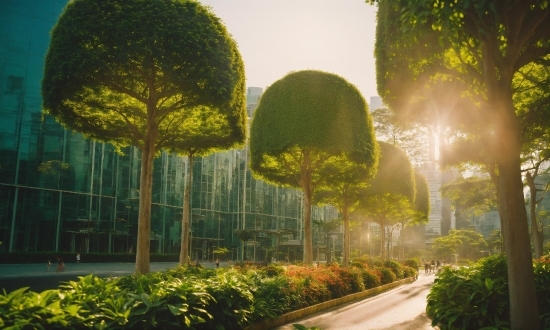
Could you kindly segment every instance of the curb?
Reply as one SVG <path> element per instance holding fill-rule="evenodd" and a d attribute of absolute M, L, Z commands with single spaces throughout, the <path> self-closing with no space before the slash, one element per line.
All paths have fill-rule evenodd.
<path fill-rule="evenodd" d="M 261 320 L 244 329 L 249 330 L 261 330 L 270 329 L 284 325 L 298 319 L 344 304 L 369 297 L 405 284 L 415 281 L 415 277 L 411 277 L 400 280 L 377 287 L 365 290 L 364 291 L 352 294 L 307 307 L 281 315 L 273 319 Z"/>

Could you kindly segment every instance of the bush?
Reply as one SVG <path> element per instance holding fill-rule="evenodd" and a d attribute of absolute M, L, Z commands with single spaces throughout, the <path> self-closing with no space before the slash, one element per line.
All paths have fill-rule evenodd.
<path fill-rule="evenodd" d="M 372 268 L 365 268 L 362 272 L 362 277 L 365 289 L 369 289 L 380 286 L 382 283 L 382 279 L 381 281 L 382 276 L 380 271 L 376 269 Z"/>
<path fill-rule="evenodd" d="M 393 260 L 388 260 L 384 262 L 384 266 L 387 268 L 391 269 L 391 271 L 395 274 L 395 278 L 397 279 L 401 279 L 404 277 L 403 272 L 402 265 L 399 263 Z"/>
<path fill-rule="evenodd" d="M 416 258 L 411 258 L 403 261 L 403 265 L 410 267 L 417 270 L 420 268 L 421 264 L 420 260 Z"/>
<path fill-rule="evenodd" d="M 380 272 L 381 276 L 381 282 L 382 284 L 386 284 L 394 282 L 396 280 L 396 276 L 394 272 L 387 268 L 383 267 L 376 267 L 376 269 Z"/>
<path fill-rule="evenodd" d="M 432 326 L 438 325 L 440 329 L 476 329 L 484 327 L 491 328 L 507 328 L 509 323 L 509 305 L 507 267 L 505 255 L 494 255 L 480 260 L 468 268 L 464 267 L 453 271 L 448 267 L 444 267 L 442 271 L 437 277 L 428 297 L 427 314 L 432 320 Z M 545 329 L 550 328 L 550 257 L 546 256 L 534 262 L 534 268 L 535 284 L 540 313 L 541 327 Z"/>
<path fill-rule="evenodd" d="M 261 267 L 244 263 L 242 267 L 207 269 L 180 266 L 161 272 L 154 272 L 144 275 L 133 275 L 103 279 L 90 275 L 61 285 L 59 289 L 45 291 L 41 293 L 28 292 L 24 288 L 5 295 L 0 294 L 0 327 L 59 329 L 63 328 L 84 329 L 92 328 L 113 329 L 183 329 L 242 329 L 254 321 L 272 318 L 287 312 L 371 288 L 390 281 L 395 275 L 391 270 L 383 267 L 377 270 L 361 263 L 358 267 L 343 268 L 337 265 L 310 267 L 289 266 L 283 267 L 275 266 Z"/>
<path fill-rule="evenodd" d="M 417 277 L 418 273 L 418 272 L 417 268 L 415 268 L 408 266 L 404 266 L 402 267 L 403 273 L 403 278 L 416 277 Z"/>
<path fill-rule="evenodd" d="M 535 284 L 537 291 L 537 296 L 539 307 L 541 320 L 541 324 L 544 329 L 550 329 L 550 255 L 547 255 L 538 260 L 534 263 Z"/>

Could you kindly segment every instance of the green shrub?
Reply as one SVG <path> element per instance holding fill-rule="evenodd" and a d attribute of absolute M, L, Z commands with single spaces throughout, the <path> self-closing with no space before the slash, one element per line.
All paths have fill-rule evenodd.
<path fill-rule="evenodd" d="M 417 270 L 420 268 L 421 264 L 420 260 L 417 258 L 410 258 L 408 259 L 407 259 L 402 262 L 404 264 L 402 265 L 408 266 Z"/>
<path fill-rule="evenodd" d="M 402 267 L 404 267 L 399 263 L 393 260 L 388 260 L 383 263 L 384 267 L 391 269 L 391 270 L 395 275 L 396 279 L 401 279 L 405 276 L 403 276 L 403 271 Z"/>
<path fill-rule="evenodd" d="M 396 280 L 396 276 L 394 272 L 391 270 L 387 268 L 383 267 L 376 267 L 376 269 L 380 272 L 381 276 L 381 282 L 382 284 L 386 284 L 394 282 Z"/>
<path fill-rule="evenodd" d="M 386 268 L 374 269 L 361 262 L 357 267 L 344 268 L 337 265 L 312 267 L 280 266 L 259 267 L 251 264 L 244 264 L 240 267 L 212 269 L 179 266 L 162 272 L 154 272 L 144 275 L 133 275 L 104 279 L 91 275 L 61 285 L 59 289 L 35 293 L 21 289 L 5 295 L 0 294 L 0 327 L 51 329 L 87 329 L 91 328 L 112 329 L 224 329 L 242 329 L 254 321 L 272 318 L 287 312 L 381 285 L 383 277 L 386 284 L 396 277 L 391 270 Z"/>
<path fill-rule="evenodd" d="M 251 319 L 255 321 L 274 318 L 292 310 L 291 308 L 292 304 L 290 292 L 290 283 L 288 278 L 283 276 L 270 277 L 258 278 L 257 290 L 253 292 L 254 300 L 252 308 Z"/>
<path fill-rule="evenodd" d="M 403 278 L 416 277 L 417 277 L 418 273 L 418 272 L 417 268 L 415 268 L 408 266 L 404 266 L 402 267 L 403 273 Z"/>
<path fill-rule="evenodd" d="M 534 266 L 535 284 L 537 292 L 537 296 L 539 307 L 542 328 L 546 329 L 550 329 L 550 255 L 546 255 L 548 256 L 543 257 L 535 262 Z"/>
<path fill-rule="evenodd" d="M 380 286 L 382 283 L 382 279 L 381 281 L 382 276 L 380 271 L 376 269 L 372 268 L 364 268 L 362 271 L 362 277 L 365 289 L 369 289 Z"/>
<path fill-rule="evenodd" d="M 504 255 L 495 255 L 481 260 L 470 268 L 461 268 L 454 271 L 445 266 L 437 277 L 430 291 L 427 301 L 427 314 L 432 320 L 432 326 L 438 325 L 440 329 L 479 329 L 485 327 L 507 327 L 509 318 L 509 304 L 506 265 L 506 261 Z"/>

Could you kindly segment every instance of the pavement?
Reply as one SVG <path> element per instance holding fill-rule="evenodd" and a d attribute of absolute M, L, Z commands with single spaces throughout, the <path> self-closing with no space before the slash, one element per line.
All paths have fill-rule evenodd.
<path fill-rule="evenodd" d="M 22 287 L 29 287 L 29 290 L 36 292 L 41 292 L 48 289 L 56 289 L 63 282 L 78 280 L 78 276 L 84 276 L 92 274 L 102 278 L 117 276 L 130 275 L 135 272 L 135 263 L 78 263 L 65 263 L 65 270 L 61 272 L 56 272 L 56 264 L 52 263 L 48 270 L 46 263 L 34 264 L 0 264 L 0 294 L 4 290 L 8 293 Z M 176 262 L 150 262 L 150 271 L 160 271 L 175 267 L 179 264 Z M 201 265 L 206 268 L 215 268 L 214 262 L 201 262 Z M 226 262 L 220 262 L 220 267 L 228 266 Z"/>

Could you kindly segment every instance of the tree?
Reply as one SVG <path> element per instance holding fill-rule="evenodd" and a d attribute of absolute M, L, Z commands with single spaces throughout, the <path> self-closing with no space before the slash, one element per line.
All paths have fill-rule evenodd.
<path fill-rule="evenodd" d="M 192 0 L 139 0 L 130 2 L 117 0 L 70 1 L 52 32 L 52 38 L 46 57 L 42 91 L 44 109 L 66 127 L 82 133 L 86 137 L 112 143 L 119 147 L 133 145 L 141 150 L 140 194 L 136 264 L 136 273 L 149 273 L 151 197 L 153 160 L 160 150 L 166 150 L 185 153 L 189 145 L 197 145 L 201 151 L 204 147 L 230 148 L 238 146 L 244 142 L 247 119 L 244 96 L 244 68 L 236 45 L 219 19 L 206 8 Z"/>
<path fill-rule="evenodd" d="M 416 192 L 414 174 L 412 167 L 408 158 L 402 150 L 390 144 L 379 141 L 381 151 L 378 165 L 378 169 L 374 178 L 369 182 L 369 186 L 361 192 L 362 196 L 360 208 L 370 216 L 381 228 L 381 257 L 384 261 L 386 257 L 384 246 L 386 242 L 385 232 L 386 228 L 394 223 L 402 209 L 406 205 L 410 205 L 414 200 Z"/>
<path fill-rule="evenodd" d="M 524 328 L 535 329 L 540 328 L 528 232 L 521 178 L 521 163 L 520 159 L 522 126 L 513 101 L 513 78 L 519 71 L 532 63 L 545 63 L 550 53 L 550 12 L 546 1 L 467 1 L 457 2 L 452 0 L 392 1 L 382 0 L 380 6 L 378 24 L 382 27 L 377 37 L 377 60 L 382 62 L 379 74 L 379 94 L 395 99 L 402 105 L 423 97 L 430 99 L 454 119 L 448 122 L 456 127 L 460 123 L 464 123 L 461 129 L 477 139 L 483 147 L 485 153 L 496 166 L 499 174 L 497 187 L 508 269 L 512 329 Z M 444 85 L 452 96 L 445 101 L 440 95 L 426 92 L 438 90 L 435 84 Z M 400 80 L 401 86 L 397 86 L 396 76 L 404 71 L 412 79 Z M 470 105 L 456 107 L 463 100 L 470 101 Z M 431 42 L 432 49 L 426 46 L 429 39 L 439 42 Z M 412 65 L 411 57 L 417 63 Z M 399 106 L 391 110 L 399 111 Z"/>
<path fill-rule="evenodd" d="M 417 165 L 425 163 L 429 160 L 427 149 L 429 134 L 424 127 L 417 123 L 405 122 L 401 122 L 397 116 L 387 107 L 375 109 L 372 113 L 372 117 L 374 122 L 374 127 L 376 134 L 378 140 L 390 143 L 400 148 L 405 151 L 412 163 Z"/>
<path fill-rule="evenodd" d="M 531 229 L 532 241 L 536 259 L 540 258 L 543 254 L 543 248 L 544 236 L 543 225 L 536 210 L 538 204 L 544 197 L 548 190 L 549 184 L 543 184 L 535 180 L 543 174 L 548 174 L 549 169 L 544 169 L 540 167 L 550 159 L 549 141 L 543 138 L 533 142 L 531 145 L 537 145 L 537 148 L 530 148 L 531 152 L 528 153 L 524 163 L 529 166 L 525 170 L 525 180 L 530 193 L 529 204 L 529 212 L 531 223 Z"/>
<path fill-rule="evenodd" d="M 435 239 L 433 246 L 434 252 L 439 256 L 446 256 L 448 257 L 452 254 L 458 253 L 462 257 L 466 259 L 477 259 L 480 253 L 487 249 L 488 245 L 481 234 L 473 230 L 467 229 L 462 229 L 458 230 L 452 229 L 447 236 L 443 236 Z"/>
<path fill-rule="evenodd" d="M 412 225 L 426 224 L 429 220 L 430 209 L 429 188 L 426 178 L 422 175 L 415 171 L 414 173 L 416 190 L 415 194 L 414 203 L 412 203 L 408 200 L 403 200 L 403 205 L 398 205 L 400 211 L 395 215 L 396 221 L 400 226 L 401 234 L 401 257 L 404 258 L 405 254 L 404 246 L 405 238 L 405 227 Z"/>
<path fill-rule="evenodd" d="M 475 176 L 472 176 L 467 178 L 458 178 L 442 187 L 441 190 L 442 196 L 450 199 L 455 210 L 467 210 L 472 209 L 477 216 L 497 208 L 497 197 L 494 184 L 490 178 L 483 178 Z"/>
<path fill-rule="evenodd" d="M 329 204 L 335 206 L 339 211 L 342 216 L 344 227 L 343 267 L 349 267 L 351 233 L 350 235 L 350 214 L 359 206 L 360 200 L 360 190 L 366 188 L 370 173 L 370 168 L 362 166 L 355 166 L 345 159 L 340 157 L 335 157 L 331 160 L 326 162 L 323 172 L 333 172 L 334 175 L 327 176 L 326 184 L 319 186 L 313 198 L 314 204 Z M 341 169 L 349 169 L 346 171 L 341 171 Z"/>
<path fill-rule="evenodd" d="M 368 175 L 373 175 L 378 157 L 378 146 L 374 137 L 374 131 L 366 102 L 356 87 L 337 75 L 319 71 L 308 70 L 290 73 L 266 89 L 255 112 L 251 126 L 250 149 L 250 166 L 255 176 L 270 183 L 301 189 L 304 195 L 303 202 L 304 240 L 304 263 L 311 264 L 313 260 L 311 209 L 315 189 L 330 182 L 335 182 L 347 172 L 357 170 Z M 335 164 L 343 166 L 338 168 Z"/>

